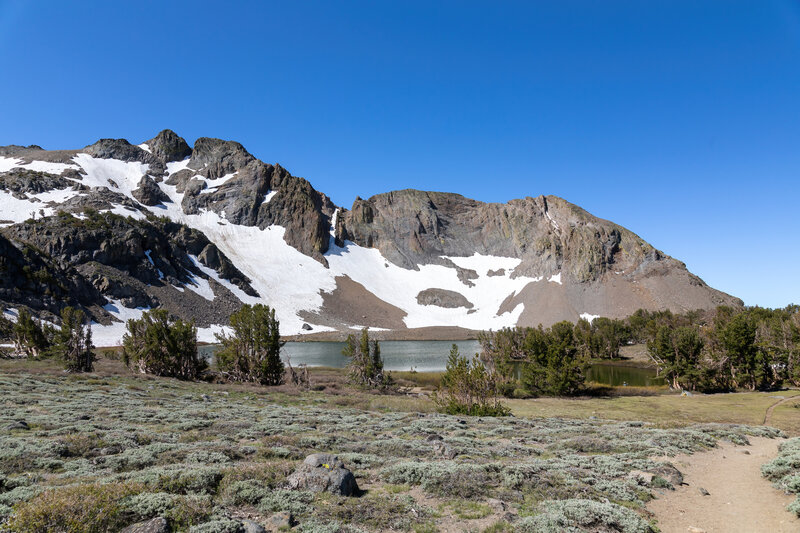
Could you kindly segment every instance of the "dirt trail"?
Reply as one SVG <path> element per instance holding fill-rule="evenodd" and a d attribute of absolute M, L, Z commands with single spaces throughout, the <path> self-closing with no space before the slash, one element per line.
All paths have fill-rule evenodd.
<path fill-rule="evenodd" d="M 772 414 L 775 408 L 785 403 L 800 400 L 800 395 L 796 396 L 793 396 L 786 398 L 780 400 L 769 407 L 766 411 L 764 419 L 762 425 L 769 425 L 770 423 Z"/>
<path fill-rule="evenodd" d="M 787 495 L 771 486 L 769 482 L 761 476 L 760 467 L 777 455 L 777 447 L 783 439 L 751 438 L 750 446 L 738 446 L 728 443 L 720 443 L 719 447 L 707 452 L 669 459 L 684 475 L 684 480 L 688 485 L 677 487 L 675 491 L 659 491 L 658 497 L 647 505 L 648 509 L 655 514 L 662 533 L 685 533 L 689 531 L 703 531 L 710 533 L 800 533 L 800 520 L 784 508 L 795 499 L 793 495 Z M 701 495 L 700 488 L 707 490 L 709 495 Z"/>

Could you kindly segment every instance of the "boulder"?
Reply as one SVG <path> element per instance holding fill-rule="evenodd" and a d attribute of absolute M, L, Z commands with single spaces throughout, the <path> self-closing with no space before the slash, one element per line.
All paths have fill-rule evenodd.
<path fill-rule="evenodd" d="M 157 517 L 152 519 L 131 525 L 123 529 L 120 533 L 169 533 L 169 525 L 167 520 L 162 517 Z"/>
<path fill-rule="evenodd" d="M 143 176 L 138 184 L 138 188 L 132 191 L 132 195 L 142 204 L 148 206 L 153 206 L 165 203 L 171 201 L 165 192 L 161 190 L 157 183 L 150 176 Z"/>
<path fill-rule="evenodd" d="M 296 490 L 308 490 L 312 492 L 327 492 L 344 496 L 351 496 L 357 494 L 359 490 L 354 476 L 350 470 L 346 469 L 343 462 L 336 455 L 319 453 L 308 456 L 304 461 L 287 480 L 290 488 Z"/>

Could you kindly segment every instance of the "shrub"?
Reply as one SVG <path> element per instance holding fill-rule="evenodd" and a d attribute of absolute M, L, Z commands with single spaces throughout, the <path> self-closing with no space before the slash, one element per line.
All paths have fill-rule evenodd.
<path fill-rule="evenodd" d="M 186 465 L 176 465 L 163 468 L 155 468 L 148 471 L 132 474 L 131 479 L 142 483 L 152 490 L 180 494 L 215 494 L 223 477 L 222 470 L 211 467 L 197 467 L 191 468 Z"/>
<path fill-rule="evenodd" d="M 183 529 L 188 526 L 199 523 L 207 519 L 211 505 L 210 498 L 201 496 L 185 496 L 159 492 L 157 493 L 141 493 L 128 498 L 124 503 L 125 511 L 133 515 L 137 521 L 150 519 L 159 516 L 167 518 L 175 529 Z"/>
<path fill-rule="evenodd" d="M 216 355 L 217 365 L 220 371 L 233 380 L 255 382 L 265 385 L 280 385 L 284 379 L 284 365 L 280 357 L 280 350 L 283 344 L 280 340 L 279 323 L 275 316 L 275 310 L 262 304 L 251 305 L 247 304 L 230 316 L 230 324 L 233 331 L 232 336 L 217 334 L 217 339 L 224 346 Z"/>
<path fill-rule="evenodd" d="M 16 505 L 8 524 L 9 529 L 18 533 L 41 533 L 45 532 L 74 533 L 101 533 L 122 529 L 127 523 L 126 515 L 124 511 L 123 500 L 139 491 L 138 486 L 126 484 L 113 483 L 104 485 L 79 485 L 46 491 L 31 500 Z"/>
<path fill-rule="evenodd" d="M 312 493 L 307 491 L 302 491 L 278 489 L 270 491 L 266 496 L 262 498 L 258 508 L 260 512 L 267 514 L 276 512 L 287 511 L 297 516 L 305 514 L 310 511 L 309 506 L 313 501 L 314 497 Z"/>
<path fill-rule="evenodd" d="M 516 525 L 516 531 L 523 533 L 573 533 L 601 531 L 617 531 L 621 533 L 651 533 L 655 531 L 652 526 L 634 511 L 612 503 L 604 503 L 582 499 L 570 499 L 559 501 L 548 501 L 542 507 L 542 514 L 520 520 Z"/>
<path fill-rule="evenodd" d="M 800 517 L 800 438 L 794 438 L 780 444 L 778 457 L 767 463 L 761 466 L 762 475 L 772 481 L 775 486 L 789 493 L 794 493 L 798 495 L 797 499 L 786 508 Z"/>
<path fill-rule="evenodd" d="M 193 323 L 170 317 L 166 310 L 158 309 L 143 313 L 141 319 L 129 319 L 126 325 L 127 331 L 123 338 L 123 359 L 126 365 L 137 370 L 141 373 L 145 373 L 190 380 L 199 378 L 207 368 L 207 362 L 197 353 L 197 330 Z"/>
<path fill-rule="evenodd" d="M 450 414 L 464 414 L 476 416 L 504 416 L 510 413 L 509 409 L 502 405 L 498 400 L 496 382 L 493 375 L 487 371 L 483 363 L 476 358 L 470 363 L 468 359 L 459 355 L 458 346 L 453 343 L 445 371 L 434 399 L 440 411 Z"/>
<path fill-rule="evenodd" d="M 424 462 L 410 461 L 397 463 L 383 469 L 380 474 L 382 479 L 387 482 L 397 484 L 419 485 L 427 492 L 444 496 L 467 498 L 472 498 L 486 495 L 487 488 L 496 485 L 497 476 L 492 465 L 468 464 L 460 464 L 449 461 L 431 462 Z"/>

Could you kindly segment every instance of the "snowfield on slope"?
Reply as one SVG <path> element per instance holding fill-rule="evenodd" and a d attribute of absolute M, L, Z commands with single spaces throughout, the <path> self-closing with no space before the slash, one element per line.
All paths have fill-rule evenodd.
<path fill-rule="evenodd" d="M 545 282 L 543 277 L 511 277 L 521 259 L 476 254 L 466 257 L 444 257 L 459 267 L 476 271 L 478 276 L 470 287 L 460 281 L 456 268 L 439 265 L 418 265 L 418 270 L 405 269 L 390 262 L 377 249 L 361 247 L 349 241 L 342 247 L 336 246 L 333 236 L 336 219 L 334 214 L 329 250 L 325 255 L 329 268 L 286 243 L 284 239 L 285 228 L 273 225 L 264 229 L 233 224 L 222 215 L 207 210 L 190 216 L 180 208 L 184 195 L 162 181 L 158 185 L 172 201 L 146 209 L 203 232 L 251 281 L 260 298 L 250 296 L 192 257 L 196 267 L 228 289 L 243 303 L 265 303 L 275 308 L 284 334 L 307 333 L 301 328 L 304 322 L 297 314 L 302 311 L 319 311 L 323 303 L 322 294 L 336 290 L 336 277 L 346 275 L 382 300 L 406 312 L 405 323 L 408 328 L 431 326 L 457 326 L 473 329 L 495 329 L 514 326 L 525 308 L 519 303 L 512 311 L 497 315 L 502 302 L 521 291 L 529 283 Z M 85 174 L 79 183 L 92 187 L 105 187 L 133 199 L 132 192 L 149 169 L 148 164 L 96 158 L 82 153 L 73 157 L 75 165 L 33 162 L 24 167 L 60 172 L 66 168 L 80 168 Z M 61 202 L 81 192 L 69 190 L 42 193 L 39 203 L 17 199 L 0 190 L 0 201 L 15 223 L 25 220 L 47 200 Z M 424 289 L 441 289 L 461 294 L 474 305 L 472 309 L 420 305 L 415 297 Z M 109 343 L 119 340 L 124 332 L 124 322 L 110 326 L 96 326 L 98 342 Z M 212 302 L 216 296 L 208 281 L 195 276 L 187 287 Z M 106 309 L 122 320 L 141 315 L 142 310 L 130 310 L 113 301 Z M 168 175 L 187 168 L 190 159 L 166 164 Z M 212 190 L 236 177 L 229 174 L 215 180 L 204 180 Z M 117 205 L 110 210 L 121 215 L 143 218 L 142 214 Z M 20 161 L 0 157 L 0 171 L 18 166 Z M 561 273 L 550 276 L 546 281 L 561 284 Z M 315 325 L 314 332 L 329 331 L 334 328 Z M 264 200 L 270 201 L 277 192 L 269 191 Z M 489 275 L 490 271 L 504 271 L 502 275 Z M 45 208 L 45 214 L 52 214 L 55 208 Z M 213 332 L 203 334 L 213 341 Z"/>

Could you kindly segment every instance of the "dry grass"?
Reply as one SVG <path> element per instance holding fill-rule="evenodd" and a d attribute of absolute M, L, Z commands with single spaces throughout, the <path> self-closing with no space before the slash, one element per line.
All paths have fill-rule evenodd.
<path fill-rule="evenodd" d="M 776 392 L 752 392 L 683 396 L 674 393 L 645 396 L 623 396 L 568 398 L 543 398 L 528 400 L 510 400 L 506 402 L 515 416 L 530 417 L 558 417 L 582 419 L 593 417 L 611 420 L 640 420 L 656 423 L 665 427 L 679 427 L 687 424 L 712 422 L 760 425 L 768 408 L 779 400 L 776 396 L 790 397 L 800 395 L 798 389 Z M 771 424 L 793 435 L 800 434 L 800 412 L 789 403 L 780 406 L 774 410 Z"/>

